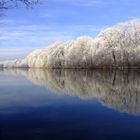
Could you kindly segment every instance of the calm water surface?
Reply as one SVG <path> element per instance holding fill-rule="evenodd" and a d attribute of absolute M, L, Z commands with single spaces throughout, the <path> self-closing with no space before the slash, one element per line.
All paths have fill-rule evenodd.
<path fill-rule="evenodd" d="M 79 140 L 120 140 L 131 139 L 135 140 L 140 139 L 140 73 L 138 70 L 128 71 L 112 71 L 68 70 L 54 70 L 30 69 L 29 70 L 17 69 L 10 70 L 6 69 L 1 69 L 0 72 L 0 140 L 5 139 L 10 139 L 19 140 L 26 139 L 33 140 Z"/>

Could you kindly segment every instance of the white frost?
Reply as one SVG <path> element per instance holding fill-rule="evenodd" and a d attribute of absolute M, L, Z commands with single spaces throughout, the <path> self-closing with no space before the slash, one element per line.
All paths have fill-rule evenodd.
<path fill-rule="evenodd" d="M 100 33 L 99 34 L 95 39 L 88 37 L 81 37 L 75 40 L 68 41 L 63 43 L 56 43 L 52 45 L 45 49 L 39 50 L 34 51 L 23 60 L 19 61 L 18 60 L 10 62 L 2 62 L 0 63 L 0 67 L 25 67 L 46 68 L 85 68 L 106 67 L 140 67 L 140 20 L 132 20 L 130 21 L 118 24 L 112 27 L 106 29 Z"/>

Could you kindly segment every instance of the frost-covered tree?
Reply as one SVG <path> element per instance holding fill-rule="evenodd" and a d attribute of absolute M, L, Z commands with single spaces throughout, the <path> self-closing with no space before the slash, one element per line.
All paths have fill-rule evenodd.
<path fill-rule="evenodd" d="M 20 62 L 16 61 L 12 61 L 12 63 L 2 63 L 1 66 L 8 67 L 19 67 L 26 66 L 30 67 L 49 68 L 97 68 L 95 67 L 108 68 L 130 68 L 135 67 L 140 68 L 140 20 L 132 20 L 130 21 L 118 24 L 112 27 L 106 29 L 99 34 L 95 39 L 88 37 L 81 37 L 75 40 L 67 41 L 68 42 L 54 44 L 45 49 L 33 52 L 22 61 Z"/>
<path fill-rule="evenodd" d="M 118 25 L 112 27 L 107 29 L 100 33 L 99 37 L 103 38 L 100 40 L 104 41 L 104 46 L 106 49 L 104 50 L 108 53 L 112 53 L 112 58 L 114 62 L 114 65 L 120 65 L 120 63 L 123 63 L 121 64 L 129 67 L 129 62 L 132 60 L 128 60 L 133 57 L 133 59 L 137 56 L 135 52 L 135 55 L 134 52 L 139 46 L 140 48 L 140 21 L 138 20 L 134 20 L 127 22 L 118 24 Z"/>

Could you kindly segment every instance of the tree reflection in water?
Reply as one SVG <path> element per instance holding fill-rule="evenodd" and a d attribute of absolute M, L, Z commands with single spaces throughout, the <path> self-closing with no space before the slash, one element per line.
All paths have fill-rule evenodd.
<path fill-rule="evenodd" d="M 123 112 L 131 114 L 140 114 L 140 75 L 138 70 L 127 70 L 123 71 L 117 70 L 116 71 L 110 70 L 78 70 L 80 69 L 75 70 L 67 69 L 69 70 L 59 69 L 50 70 L 42 69 L 30 69 L 26 70 L 20 69 L 4 69 L 0 71 L 2 71 L 5 73 L 10 73 L 12 74 L 21 75 L 26 77 L 35 84 L 41 86 L 45 86 L 49 90 L 54 93 L 62 95 L 67 94 L 71 96 L 77 96 L 81 99 L 87 99 L 89 100 L 95 98 L 99 99 L 100 102 L 104 105 L 108 107 L 116 110 L 120 112 Z"/>

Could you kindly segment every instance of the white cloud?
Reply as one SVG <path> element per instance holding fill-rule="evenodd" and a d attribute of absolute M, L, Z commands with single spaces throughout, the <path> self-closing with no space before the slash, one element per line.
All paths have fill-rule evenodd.
<path fill-rule="evenodd" d="M 91 6 L 95 6 L 100 5 L 108 4 L 110 3 L 106 0 L 107 1 L 103 0 L 66 0 L 68 1 L 64 0 L 52 0 L 52 2 L 56 2 L 66 4 L 78 6 L 89 6 L 87 7 Z"/>
<path fill-rule="evenodd" d="M 53 17 L 53 14 L 51 14 L 47 12 L 44 11 L 44 12 L 39 13 L 39 17 L 44 18 L 49 18 Z"/>
<path fill-rule="evenodd" d="M 46 25 L 28 24 L 30 25 L 13 25 L 13 22 L 11 26 L 4 25 L 0 27 L 0 38 L 1 44 L 7 44 L 9 41 L 9 43 L 14 42 L 18 44 L 18 40 L 20 42 L 25 42 L 25 43 L 19 45 L 23 45 L 27 44 L 27 46 L 30 45 L 34 45 L 40 47 L 53 41 L 71 39 L 78 36 L 82 33 L 84 35 L 85 35 L 89 33 L 95 34 L 93 33 L 98 32 L 105 27 L 101 26 L 98 26 L 98 27 L 91 25 L 69 25 L 61 27 L 60 25 L 59 29 L 57 26 L 51 25 L 50 26 Z M 29 46 L 32 47 L 34 46 Z M 14 45 L 13 47 L 15 47 Z"/>
<path fill-rule="evenodd" d="M 77 38 L 78 36 L 91 34 L 93 35 L 97 33 L 102 29 L 104 28 L 103 26 L 95 27 L 97 26 L 89 25 L 74 25 L 60 26 L 58 29 L 58 27 L 54 25 L 34 24 L 30 24 L 27 22 L 26 24 L 26 21 L 7 20 L 3 20 L 3 23 L 6 22 L 6 24 L 3 24 L 0 28 L 0 60 L 7 58 L 14 59 L 19 57 L 20 55 L 23 56 L 27 55 L 30 51 L 31 50 L 38 48 L 42 48 L 46 47 L 50 44 L 57 41 L 63 41 L 71 39 Z M 8 48 L 7 50 L 5 49 L 5 50 L 2 48 Z M 24 47 L 27 50 L 23 50 Z M 9 50 L 10 47 L 11 48 L 10 51 Z M 19 48 L 19 52 L 18 50 Z"/>
<path fill-rule="evenodd" d="M 107 2 L 102 0 L 86 0 L 88 1 L 82 0 L 77 0 L 76 4 L 82 5 L 85 6 L 95 6 L 100 5 L 107 4 Z"/>
<path fill-rule="evenodd" d="M 0 48 L 0 61 L 4 60 L 17 59 L 21 59 L 25 57 L 27 55 L 35 49 L 33 48 Z"/>

